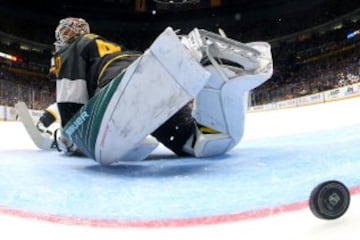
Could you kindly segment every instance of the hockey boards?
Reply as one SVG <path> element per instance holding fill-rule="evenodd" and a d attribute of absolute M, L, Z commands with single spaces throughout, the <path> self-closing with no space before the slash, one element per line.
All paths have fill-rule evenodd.
<path fill-rule="evenodd" d="M 36 127 L 28 109 L 25 103 L 23 102 L 19 102 L 15 104 L 15 108 L 17 112 L 18 116 L 20 120 L 24 126 L 27 132 L 34 143 L 39 149 L 45 150 L 49 150 L 53 149 L 52 144 L 53 146 L 53 140 L 48 134 L 44 134 L 39 131 Z"/>

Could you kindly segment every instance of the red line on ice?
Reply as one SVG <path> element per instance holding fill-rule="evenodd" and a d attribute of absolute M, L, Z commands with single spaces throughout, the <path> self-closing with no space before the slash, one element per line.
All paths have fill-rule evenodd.
<path fill-rule="evenodd" d="M 13 216 L 41 220 L 53 223 L 71 225 L 79 225 L 95 227 L 114 228 L 134 228 L 132 227 L 150 228 L 185 227 L 189 226 L 210 225 L 233 222 L 255 219 L 271 216 L 303 209 L 308 207 L 308 200 L 284 205 L 276 207 L 231 214 L 216 216 L 200 217 L 196 218 L 184 219 L 152 220 L 146 221 L 131 221 L 121 220 L 99 219 L 92 219 L 71 217 L 67 217 L 45 214 L 41 214 L 3 207 L 0 207 L 0 214 L 12 215 Z M 360 193 L 360 186 L 350 188 L 351 195 L 358 194 Z"/>

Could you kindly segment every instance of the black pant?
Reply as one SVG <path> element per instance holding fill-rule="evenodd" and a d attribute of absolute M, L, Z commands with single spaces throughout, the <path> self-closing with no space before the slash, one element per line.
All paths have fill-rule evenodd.
<path fill-rule="evenodd" d="M 182 108 L 163 124 L 151 134 L 154 137 L 165 146 L 171 150 L 179 156 L 187 156 L 190 155 L 182 150 L 183 146 L 189 138 L 193 133 L 195 129 L 195 121 L 191 114 L 192 109 L 192 105 L 193 104 L 189 103 Z"/>

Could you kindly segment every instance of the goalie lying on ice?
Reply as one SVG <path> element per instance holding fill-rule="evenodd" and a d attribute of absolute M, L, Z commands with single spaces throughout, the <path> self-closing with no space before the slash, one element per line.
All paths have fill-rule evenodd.
<path fill-rule="evenodd" d="M 57 137 L 58 146 L 65 151 L 76 149 L 100 163 L 106 165 L 121 161 L 144 160 L 157 146 L 159 142 L 180 156 L 189 156 L 204 157 L 221 155 L 233 148 L 242 138 L 247 104 L 248 92 L 261 84 L 271 77 L 273 69 L 270 45 L 265 42 L 254 42 L 245 44 L 204 30 L 195 29 L 185 36 L 179 36 L 170 27 L 161 33 L 147 50 L 142 54 L 122 50 L 120 46 L 91 33 L 85 20 L 77 18 L 68 18 L 61 20 L 56 30 L 55 72 L 57 73 L 57 102 L 63 127 Z"/>

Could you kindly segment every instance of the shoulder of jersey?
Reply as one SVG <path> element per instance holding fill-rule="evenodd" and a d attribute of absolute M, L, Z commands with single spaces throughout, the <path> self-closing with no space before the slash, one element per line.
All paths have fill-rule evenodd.
<path fill-rule="evenodd" d="M 99 37 L 100 36 L 92 33 L 88 33 L 90 34 L 85 34 L 84 37 L 88 39 L 94 39 Z"/>

